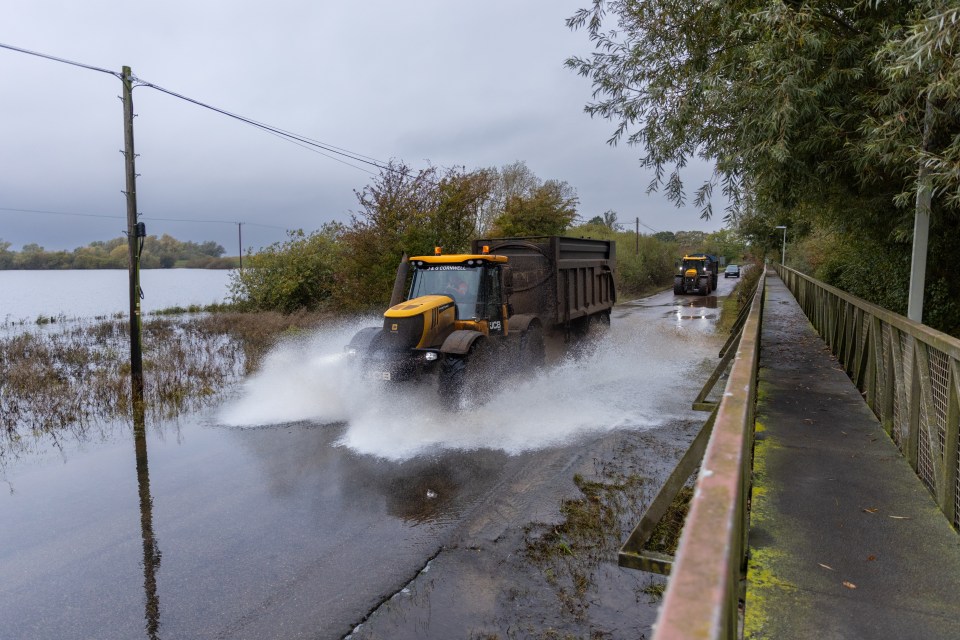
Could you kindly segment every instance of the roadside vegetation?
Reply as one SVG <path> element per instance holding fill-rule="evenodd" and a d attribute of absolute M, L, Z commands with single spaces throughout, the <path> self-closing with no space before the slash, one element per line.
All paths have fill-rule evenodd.
<path fill-rule="evenodd" d="M 291 231 L 288 238 L 244 259 L 246 269 L 232 273 L 232 300 L 242 309 L 290 312 L 298 309 L 323 310 L 339 313 L 381 309 L 390 297 L 397 267 L 404 255 L 430 255 L 438 245 L 446 253 L 468 252 L 472 240 L 486 237 L 561 235 L 617 240 L 616 286 L 621 296 L 636 296 L 668 287 L 672 281 L 675 260 L 687 251 L 708 251 L 740 262 L 746 249 L 742 241 L 729 229 L 710 234 L 696 231 L 642 235 L 630 230 L 629 223 L 618 221 L 615 210 L 588 217 L 578 211 L 576 191 L 564 181 L 539 179 L 521 161 L 510 165 L 467 172 L 461 168 L 443 170 L 433 167 L 418 172 L 401 163 L 393 163 L 357 196 L 360 207 L 347 224 L 330 224 L 310 233 Z"/>
<path fill-rule="evenodd" d="M 741 265 L 741 276 L 731 292 L 722 302 L 721 314 L 716 326 L 716 332 L 722 334 L 729 334 L 740 313 L 744 308 L 752 303 L 754 293 L 763 270 L 764 266 L 755 260 Z"/>

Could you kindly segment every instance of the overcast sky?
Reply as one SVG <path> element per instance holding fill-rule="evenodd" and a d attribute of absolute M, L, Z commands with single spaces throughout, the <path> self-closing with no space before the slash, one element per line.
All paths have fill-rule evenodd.
<path fill-rule="evenodd" d="M 678 210 L 662 196 L 644 194 L 651 175 L 639 168 L 640 149 L 605 144 L 615 125 L 582 113 L 591 93 L 590 82 L 562 66 L 566 57 L 591 51 L 586 33 L 569 31 L 563 21 L 589 0 L 442 0 L 341 2 L 296 0 L 177 0 L 125 2 L 111 0 L 0 0 L 0 43 L 119 72 L 127 64 L 140 79 L 215 107 L 379 160 L 399 159 L 418 169 L 428 166 L 499 167 L 520 160 L 542 179 L 567 180 L 580 196 L 579 214 L 587 219 L 611 209 L 632 229 L 638 216 L 642 232 L 722 228 L 722 213 L 705 223 L 691 205 Z M 257 248 L 286 238 L 285 229 L 314 230 L 328 220 L 346 221 L 357 206 L 356 194 L 375 176 L 300 147 L 245 124 L 144 86 L 134 90 L 139 209 L 151 235 L 167 233 L 182 240 L 215 240 L 237 254 L 237 222 L 243 222 L 243 246 Z M 18 249 L 33 241 L 52 251 L 121 236 L 125 228 L 122 85 L 114 76 L 0 48 L 0 237 Z M 691 183 L 709 175 L 705 167 L 694 167 Z"/>

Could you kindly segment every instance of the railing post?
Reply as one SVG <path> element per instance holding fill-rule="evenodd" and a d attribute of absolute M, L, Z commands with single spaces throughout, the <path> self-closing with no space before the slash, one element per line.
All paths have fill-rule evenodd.
<path fill-rule="evenodd" d="M 945 489 L 940 507 L 951 522 L 957 523 L 957 503 L 958 481 L 958 464 L 953 463 L 958 460 L 958 445 L 960 445 L 960 363 L 956 360 L 952 360 L 949 369 L 947 424 L 945 439 L 943 485 Z"/>
<path fill-rule="evenodd" d="M 918 447 L 920 416 L 921 392 L 917 367 L 917 360 L 915 352 L 915 337 L 907 335 L 908 346 L 904 355 L 910 354 L 910 365 L 907 371 L 909 384 L 907 396 L 908 404 L 907 413 L 908 417 L 907 430 L 902 447 L 904 455 L 916 473 L 918 469 Z"/>

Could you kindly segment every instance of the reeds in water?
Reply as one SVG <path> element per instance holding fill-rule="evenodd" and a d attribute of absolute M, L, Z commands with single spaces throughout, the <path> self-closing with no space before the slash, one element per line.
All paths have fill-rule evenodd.
<path fill-rule="evenodd" d="M 94 423 L 132 416 L 131 394 L 129 322 L 117 319 L 103 319 L 92 323 L 76 321 L 35 328 L 24 326 L 0 336 L 0 429 L 7 435 L 0 444 L 0 457 L 6 447 L 28 435 L 54 434 L 65 430 L 76 432 Z M 256 368 L 263 356 L 282 336 L 315 328 L 327 317 L 318 314 L 218 313 L 187 317 L 158 316 L 144 321 L 142 336 L 145 403 L 148 414 L 160 418 L 170 418 L 212 402 L 231 385 Z"/>

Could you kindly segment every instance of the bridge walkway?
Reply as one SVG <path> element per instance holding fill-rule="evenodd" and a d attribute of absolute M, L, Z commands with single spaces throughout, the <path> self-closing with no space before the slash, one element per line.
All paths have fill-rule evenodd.
<path fill-rule="evenodd" d="M 960 638 L 960 538 L 936 505 L 934 499 L 891 440 L 780 278 L 769 272 L 763 315 L 747 580 L 743 630 L 745 638 L 808 639 Z"/>

